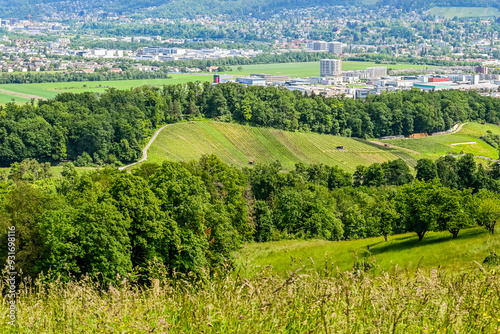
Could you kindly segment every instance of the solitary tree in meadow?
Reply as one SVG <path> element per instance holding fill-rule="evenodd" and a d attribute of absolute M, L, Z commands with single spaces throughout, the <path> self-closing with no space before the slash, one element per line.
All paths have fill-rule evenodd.
<path fill-rule="evenodd" d="M 439 207 L 439 215 L 438 219 L 437 230 L 442 231 L 446 230 L 450 232 L 455 240 L 456 239 L 460 230 L 466 228 L 473 226 L 474 222 L 471 212 L 472 190 L 468 189 L 462 191 L 443 187 L 438 190 L 439 195 L 436 197 Z"/>
<path fill-rule="evenodd" d="M 403 186 L 399 195 L 398 205 L 404 221 L 408 230 L 417 233 L 420 242 L 424 237 L 428 231 L 433 231 L 436 227 L 439 215 L 438 194 L 439 184 L 437 180 L 429 182 L 417 181 Z"/>
<path fill-rule="evenodd" d="M 388 235 L 392 233 L 392 226 L 394 222 L 398 219 L 399 215 L 391 203 L 391 202 L 385 200 L 381 202 L 381 203 L 378 209 L 378 216 L 379 218 L 378 225 L 380 232 L 384 237 L 385 241 L 387 241 Z"/>

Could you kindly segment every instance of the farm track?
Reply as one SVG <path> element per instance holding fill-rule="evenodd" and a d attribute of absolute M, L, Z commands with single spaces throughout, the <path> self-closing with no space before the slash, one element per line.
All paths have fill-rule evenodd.
<path fill-rule="evenodd" d="M 133 163 L 119 168 L 119 170 L 123 170 L 126 168 L 130 167 L 139 163 L 147 160 L 147 151 L 154 141 L 158 135 L 163 129 L 167 127 L 175 124 L 176 123 L 172 124 L 168 124 L 162 127 L 155 132 L 152 137 L 149 141 L 145 147 L 142 152 L 143 156 L 142 157 L 139 161 Z"/>

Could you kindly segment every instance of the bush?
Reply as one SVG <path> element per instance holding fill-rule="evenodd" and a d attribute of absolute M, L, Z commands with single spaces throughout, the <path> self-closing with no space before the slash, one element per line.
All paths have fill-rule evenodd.
<path fill-rule="evenodd" d="M 483 264 L 490 265 L 500 265 L 500 258 L 496 253 L 495 251 L 491 251 L 490 255 L 489 255 L 484 259 Z"/>

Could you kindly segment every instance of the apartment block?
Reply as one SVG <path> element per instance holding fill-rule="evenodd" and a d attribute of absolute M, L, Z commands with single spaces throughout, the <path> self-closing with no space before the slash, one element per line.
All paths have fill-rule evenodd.
<path fill-rule="evenodd" d="M 340 76 L 342 72 L 342 61 L 338 59 L 322 59 L 320 62 L 320 73 L 321 77 L 336 76 Z"/>
<path fill-rule="evenodd" d="M 338 42 L 331 42 L 327 44 L 327 48 L 329 53 L 332 53 L 336 55 L 341 55 L 342 53 L 342 43 Z"/>

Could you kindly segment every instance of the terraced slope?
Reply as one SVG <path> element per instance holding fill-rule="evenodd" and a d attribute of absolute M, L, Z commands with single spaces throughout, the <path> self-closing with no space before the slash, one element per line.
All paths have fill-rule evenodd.
<path fill-rule="evenodd" d="M 296 162 L 313 163 L 322 163 L 330 165 L 337 165 L 347 171 L 353 172 L 358 165 L 367 165 L 377 162 L 383 162 L 396 159 L 401 157 L 411 165 L 415 165 L 415 158 L 409 153 L 392 148 L 388 148 L 370 143 L 364 140 L 312 133 L 290 132 L 272 129 L 244 126 L 235 124 L 214 122 L 190 122 L 175 124 L 167 127 L 160 133 L 148 152 L 148 162 L 160 162 L 166 159 L 177 161 L 187 161 L 200 158 L 204 154 L 215 154 L 223 161 L 231 165 L 242 167 L 248 166 L 250 161 L 258 163 L 266 163 L 278 160 L 282 163 L 284 169 L 291 170 Z M 338 150 L 336 146 L 343 146 L 345 150 Z"/>

